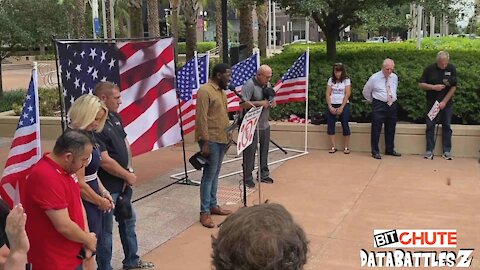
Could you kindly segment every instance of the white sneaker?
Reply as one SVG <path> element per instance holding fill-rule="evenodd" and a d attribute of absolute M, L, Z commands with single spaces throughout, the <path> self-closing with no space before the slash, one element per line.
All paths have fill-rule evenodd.
<path fill-rule="evenodd" d="M 444 159 L 448 160 L 452 160 L 452 156 L 450 152 L 444 152 L 442 156 Z"/>
<path fill-rule="evenodd" d="M 424 153 L 424 158 L 427 159 L 433 159 L 433 152 L 431 151 L 426 151 L 425 155 Z"/>

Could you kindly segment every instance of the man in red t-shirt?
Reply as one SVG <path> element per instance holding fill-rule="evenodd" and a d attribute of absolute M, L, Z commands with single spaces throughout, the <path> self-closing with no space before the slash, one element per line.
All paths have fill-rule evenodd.
<path fill-rule="evenodd" d="M 78 130 L 68 130 L 57 139 L 52 153 L 46 154 L 33 168 L 26 182 L 24 204 L 27 216 L 26 229 L 31 245 L 28 255 L 28 261 L 32 264 L 32 268 L 36 270 L 51 269 L 76 269 L 82 265 L 82 261 L 79 256 L 82 249 L 86 249 L 86 257 L 90 256 L 95 251 L 97 240 L 95 234 L 89 232 L 81 200 L 79 187 L 76 178 L 71 175 L 86 165 L 93 149 L 92 139 L 88 133 Z"/>

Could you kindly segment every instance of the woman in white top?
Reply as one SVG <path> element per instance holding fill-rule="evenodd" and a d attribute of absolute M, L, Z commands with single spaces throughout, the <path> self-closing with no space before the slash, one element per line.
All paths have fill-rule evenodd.
<path fill-rule="evenodd" d="M 338 116 L 342 125 L 344 140 L 344 153 L 349 155 L 350 151 L 349 147 L 350 131 L 349 127 L 350 109 L 349 98 L 351 94 L 351 83 L 346 73 L 344 65 L 341 63 L 334 63 L 332 71 L 332 75 L 328 80 L 326 92 L 326 99 L 328 107 L 327 112 L 327 122 L 328 126 L 327 133 L 330 136 L 331 146 L 329 153 L 335 153 L 337 150 L 335 142 L 335 126 Z"/>

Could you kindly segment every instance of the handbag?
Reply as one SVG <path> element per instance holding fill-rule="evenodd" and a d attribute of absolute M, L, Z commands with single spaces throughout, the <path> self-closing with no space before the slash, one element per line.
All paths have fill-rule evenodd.
<path fill-rule="evenodd" d="M 131 200 L 133 192 L 132 188 L 124 182 L 124 186 L 122 191 L 116 200 L 114 214 L 118 220 L 122 220 L 131 219 L 132 217 L 132 207 Z"/>

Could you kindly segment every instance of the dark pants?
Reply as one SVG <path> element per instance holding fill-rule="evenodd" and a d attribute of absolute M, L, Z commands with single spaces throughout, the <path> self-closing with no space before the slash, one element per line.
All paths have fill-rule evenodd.
<path fill-rule="evenodd" d="M 261 179 L 265 179 L 269 177 L 268 158 L 269 145 L 270 137 L 270 128 L 263 130 L 259 130 L 260 140 L 260 175 Z M 254 170 L 255 160 L 255 154 L 257 149 L 257 145 L 258 139 L 257 132 L 255 132 L 254 140 L 251 145 L 244 149 L 243 154 L 243 168 L 244 180 L 248 182 L 253 180 L 252 171 Z"/>
<path fill-rule="evenodd" d="M 371 135 L 371 150 L 372 154 L 379 154 L 379 149 L 378 145 L 381 131 L 383 123 L 385 126 L 385 137 L 386 153 L 390 153 L 394 151 L 394 143 L 395 131 L 397 119 L 397 103 L 395 102 L 390 106 L 385 102 L 373 99 L 372 106 L 372 112 Z"/>
<path fill-rule="evenodd" d="M 444 109 L 439 112 L 432 122 L 427 116 L 426 118 L 426 131 L 427 151 L 434 151 L 435 145 L 435 125 L 439 120 L 442 124 L 442 136 L 443 152 L 451 152 L 452 142 L 451 144 L 452 132 L 451 125 L 451 121 L 453 110 L 453 102 L 449 102 Z M 427 105 L 428 112 L 433 105 L 431 101 Z"/>
<path fill-rule="evenodd" d="M 350 112 L 350 105 L 351 104 L 347 103 L 344 108 L 342 113 L 339 116 L 339 120 L 341 123 L 343 132 L 343 136 L 349 136 L 350 134 L 349 124 Z M 329 135 L 334 135 L 335 133 L 335 126 L 337 119 L 337 115 L 332 114 L 328 108 L 327 109 L 327 126 L 328 124 L 327 133 Z M 342 105 L 340 104 L 332 104 L 332 107 L 337 108 L 338 108 Z"/>

